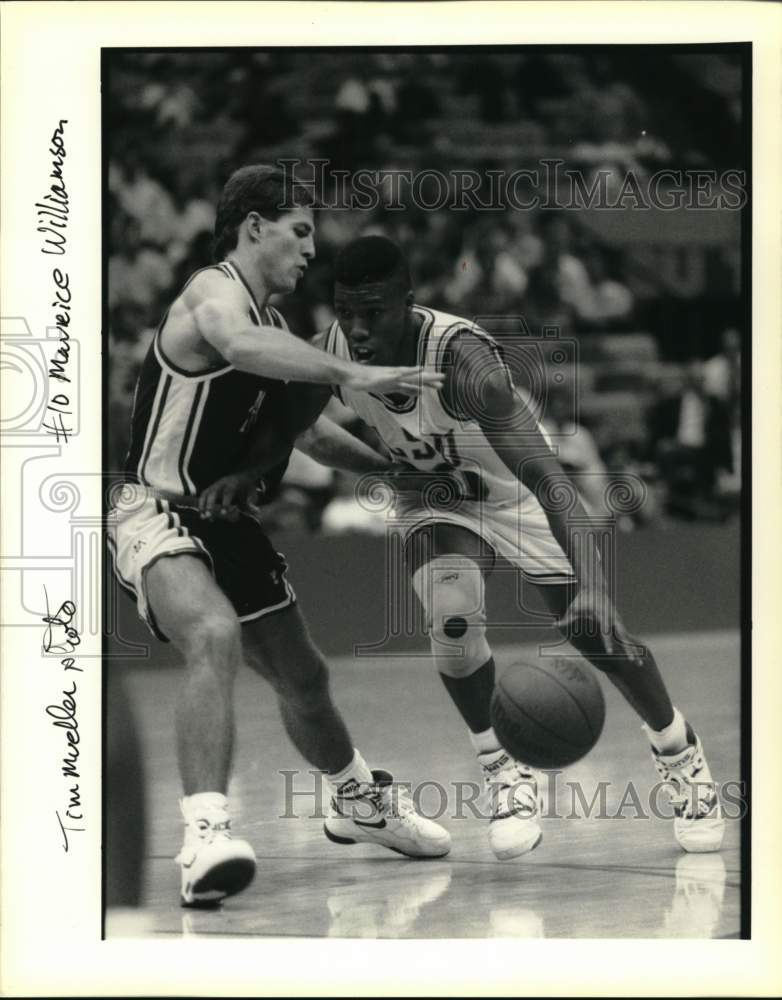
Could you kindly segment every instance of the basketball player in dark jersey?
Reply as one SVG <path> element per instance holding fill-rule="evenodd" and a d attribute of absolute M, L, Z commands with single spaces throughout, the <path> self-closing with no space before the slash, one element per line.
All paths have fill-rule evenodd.
<path fill-rule="evenodd" d="M 178 857 L 182 875 L 181 900 L 185 906 L 212 905 L 247 886 L 255 874 L 254 850 L 244 840 L 232 839 L 226 794 L 232 761 L 234 677 L 243 660 L 273 684 L 288 736 L 305 759 L 324 773 L 344 820 L 338 840 L 375 842 L 411 856 L 441 856 L 449 851 L 447 831 L 416 814 L 408 798 L 400 800 L 387 772 L 371 771 L 351 742 L 346 726 L 330 698 L 326 664 L 310 639 L 286 576 L 286 562 L 271 544 L 257 518 L 245 510 L 233 522 L 200 518 L 196 499 L 203 488 L 267 449 L 265 465 L 272 477 L 282 475 L 297 432 L 295 407 L 287 405 L 287 381 L 338 384 L 360 391 L 420 391 L 423 385 L 439 383 L 441 376 L 424 375 L 418 366 L 370 368 L 337 359 L 293 336 L 268 300 L 272 294 L 292 292 L 314 255 L 312 199 L 308 190 L 271 166 L 249 166 L 234 173 L 223 190 L 216 216 L 216 264 L 193 275 L 165 315 L 142 367 L 135 395 L 131 439 L 122 498 L 110 515 L 108 536 L 118 577 L 136 598 L 140 613 L 157 638 L 173 642 L 186 661 L 176 720 L 178 761 L 183 785 L 184 846 Z M 385 462 L 368 448 L 353 461 Z"/>
<path fill-rule="evenodd" d="M 407 567 L 429 623 L 432 659 L 450 696 L 466 724 L 491 795 L 493 810 L 488 832 L 490 847 L 499 858 L 513 858 L 534 849 L 541 840 L 538 774 L 522 762 L 512 760 L 500 746 L 489 720 L 496 665 L 486 638 L 484 578 L 500 554 L 539 589 L 565 638 L 610 679 L 639 717 L 651 743 L 654 765 L 672 795 L 675 838 L 684 850 L 697 853 L 719 850 L 725 825 L 716 788 L 698 736 L 670 698 L 650 649 L 628 635 L 608 594 L 600 560 L 588 542 L 588 533 L 571 531 L 573 523 L 590 523 L 577 496 L 572 496 L 572 522 L 560 501 L 574 494 L 544 432 L 515 386 L 496 342 L 473 322 L 415 304 L 408 269 L 400 248 L 384 237 L 369 235 L 346 246 L 336 261 L 335 310 L 337 317 L 324 341 L 327 352 L 371 366 L 416 361 L 428 371 L 445 375 L 443 386 L 428 384 L 416 397 L 384 393 L 358 394 L 340 385 L 333 391 L 377 432 L 388 453 L 417 472 L 407 481 L 417 487 L 399 492 L 394 520 L 405 536 Z M 452 484 L 444 504 L 436 507 L 437 492 L 425 489 L 440 478 Z"/>

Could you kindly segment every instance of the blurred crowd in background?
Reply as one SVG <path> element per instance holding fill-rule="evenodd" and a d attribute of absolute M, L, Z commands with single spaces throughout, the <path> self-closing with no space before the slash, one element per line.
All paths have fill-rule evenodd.
<path fill-rule="evenodd" d="M 112 471 L 121 469 L 127 444 L 133 388 L 139 365 L 169 302 L 194 270 L 210 262 L 214 211 L 223 184 L 233 169 L 247 162 L 292 161 L 328 160 L 328 170 L 438 171 L 450 178 L 456 170 L 511 171 L 558 159 L 589 182 L 602 175 L 614 191 L 629 172 L 642 181 L 660 171 L 734 171 L 742 168 L 741 64 L 731 51 L 685 52 L 647 48 L 633 50 L 386 52 L 265 51 L 112 53 L 103 96 L 109 102 L 107 224 L 110 384 L 109 448 Z M 629 504 L 619 523 L 628 529 L 668 517 L 723 520 L 737 512 L 740 481 L 740 371 L 743 330 L 739 212 L 728 210 L 654 212 L 630 209 L 425 210 L 407 198 L 401 211 L 383 207 L 382 188 L 379 206 L 369 211 L 324 208 L 318 211 L 317 256 L 296 293 L 276 303 L 297 335 L 309 338 L 331 322 L 331 277 L 334 254 L 355 235 L 379 231 L 398 241 L 408 255 L 418 302 L 480 322 L 504 343 L 519 384 L 542 404 L 541 416 L 592 509 L 599 512 L 607 485 L 618 476 L 635 478 L 643 504 Z M 352 481 L 296 453 L 278 495 L 268 498 L 267 519 L 272 526 L 307 530 L 383 530 L 382 522 L 354 501 Z M 330 414 L 350 427 L 350 416 L 335 404 Z"/>

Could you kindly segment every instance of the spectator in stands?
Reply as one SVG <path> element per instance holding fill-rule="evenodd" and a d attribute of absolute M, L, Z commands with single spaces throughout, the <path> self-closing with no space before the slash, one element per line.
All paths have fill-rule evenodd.
<path fill-rule="evenodd" d="M 504 226 L 493 220 L 476 230 L 471 241 L 457 257 L 451 279 L 443 290 L 449 306 L 487 313 L 500 312 L 518 305 L 527 288 L 528 278 L 513 249 L 509 235 Z"/>
<path fill-rule="evenodd" d="M 545 327 L 556 327 L 562 336 L 573 334 L 575 312 L 572 306 L 562 300 L 560 293 L 556 263 L 544 258 L 544 261 L 530 272 L 528 288 L 522 303 L 522 312 L 531 329 L 539 332 Z"/>
<path fill-rule="evenodd" d="M 150 175 L 146 168 L 142 167 L 139 155 L 132 151 L 127 151 L 123 157 L 121 164 L 113 164 L 110 173 L 110 186 L 120 206 L 126 214 L 139 223 L 141 240 L 159 247 L 166 247 L 175 236 L 178 219 L 178 213 L 173 197 L 159 181 Z"/>
<path fill-rule="evenodd" d="M 609 252 L 594 246 L 584 258 L 589 284 L 580 287 L 578 296 L 573 303 L 579 319 L 585 325 L 605 330 L 624 325 L 630 318 L 634 305 L 634 298 L 630 289 L 616 277 L 616 259 L 609 261 Z M 614 265 L 609 272 L 610 263 Z"/>
<path fill-rule="evenodd" d="M 528 273 L 528 287 L 523 303 L 524 314 L 531 327 L 538 330 L 545 326 L 557 326 L 563 334 L 572 332 L 574 319 L 577 315 L 575 304 L 588 294 L 589 278 L 585 267 L 573 251 L 573 241 L 570 226 L 563 213 L 546 212 L 540 215 L 540 236 L 542 248 L 538 262 Z"/>
<path fill-rule="evenodd" d="M 513 212 L 508 215 L 508 222 L 510 229 L 513 252 L 522 267 L 527 275 L 542 262 L 544 255 L 544 245 L 540 236 L 537 232 L 536 217 L 532 212 Z"/>
<path fill-rule="evenodd" d="M 731 431 L 731 442 L 733 462 L 732 471 L 722 476 L 720 486 L 724 492 L 736 494 L 740 491 L 741 459 L 741 333 L 734 328 L 727 328 L 722 335 L 722 351 L 704 363 L 703 369 L 705 390 L 710 395 L 724 402 L 728 409 Z"/>
<path fill-rule="evenodd" d="M 689 518 L 702 517 L 721 517 L 725 511 L 717 496 L 716 489 L 719 470 L 731 471 L 733 467 L 729 409 L 722 400 L 706 392 L 700 362 L 692 362 L 685 371 L 683 382 L 669 380 L 667 386 L 668 393 L 653 406 L 649 421 L 651 448 L 668 491 L 667 509 L 670 513 Z"/>
<path fill-rule="evenodd" d="M 559 295 L 562 302 L 570 306 L 578 313 L 591 296 L 591 284 L 588 271 L 576 249 L 574 235 L 570 223 L 562 212 L 545 218 L 545 227 L 543 232 L 544 250 L 544 259 L 554 271 Z"/>
<path fill-rule="evenodd" d="M 705 362 L 703 366 L 704 387 L 707 393 L 727 403 L 732 413 L 737 411 L 740 399 L 741 377 L 741 333 L 736 329 L 731 327 L 724 330 L 721 339 L 721 351 Z"/>
<path fill-rule="evenodd" d="M 365 61 L 357 57 L 352 71 L 344 78 L 335 95 L 334 106 L 337 128 L 331 144 L 324 148 L 328 158 L 340 168 L 353 169 L 358 162 L 364 166 L 374 162 L 378 136 L 389 126 L 381 94 L 376 85 L 377 81 Z"/>
<path fill-rule="evenodd" d="M 617 480 L 620 476 L 623 485 L 624 503 L 624 512 L 613 511 L 616 515 L 619 529 L 626 532 L 650 524 L 658 518 L 660 510 L 659 485 L 656 480 L 657 472 L 655 465 L 643 460 L 643 443 L 639 442 L 617 440 L 603 450 L 603 456 L 609 472 L 609 479 Z"/>
<path fill-rule="evenodd" d="M 159 79 L 145 83 L 139 94 L 139 107 L 154 113 L 156 125 L 162 129 L 182 128 L 190 124 L 197 116 L 199 109 L 199 99 L 193 88 L 183 81 Z"/>
<path fill-rule="evenodd" d="M 171 290 L 173 272 L 167 256 L 153 245 L 142 241 L 142 230 L 138 220 L 132 217 L 114 219 L 112 225 L 114 251 L 109 260 L 109 307 L 124 303 L 132 303 L 142 307 L 152 313 L 162 294 Z"/>
<path fill-rule="evenodd" d="M 191 255 L 194 242 L 203 238 L 204 233 L 213 234 L 216 198 L 205 198 L 206 178 L 195 168 L 182 178 L 175 192 L 177 213 L 170 242 L 167 249 L 169 259 L 175 267 Z M 192 270 L 202 265 L 196 263 Z"/>

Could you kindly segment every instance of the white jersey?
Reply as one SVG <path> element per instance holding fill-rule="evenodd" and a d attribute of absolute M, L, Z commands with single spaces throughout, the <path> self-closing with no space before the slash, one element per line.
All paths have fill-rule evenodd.
<path fill-rule="evenodd" d="M 450 411 L 437 387 L 427 386 L 419 396 L 395 401 L 387 397 L 335 387 L 335 394 L 377 432 L 391 455 L 423 471 L 456 473 L 468 498 L 496 504 L 519 503 L 528 491 L 510 471 L 491 445 L 477 422 Z M 418 345 L 418 364 L 430 371 L 446 372 L 450 363 L 450 342 L 456 334 L 466 330 L 485 341 L 507 373 L 512 385 L 512 377 L 494 340 L 477 325 L 459 317 L 415 305 L 412 310 L 422 323 Z M 351 357 L 346 337 L 336 321 L 329 330 L 325 349 L 347 360 Z"/>
<path fill-rule="evenodd" d="M 418 396 L 393 398 L 334 386 L 336 396 L 377 432 L 391 457 L 432 475 L 432 484 L 441 483 L 435 509 L 427 502 L 417 511 L 408 511 L 407 530 L 412 531 L 426 521 L 445 521 L 463 525 L 488 540 L 496 550 L 540 580 L 569 578 L 572 572 L 565 555 L 551 534 L 547 518 L 533 493 L 512 474 L 493 448 L 477 421 L 450 411 L 438 387 L 426 386 Z M 451 363 L 449 345 L 457 333 L 466 330 L 485 341 L 513 381 L 496 343 L 480 326 L 462 318 L 414 304 L 413 311 L 421 320 L 417 364 L 430 371 L 445 372 Z M 336 320 L 328 332 L 324 349 L 344 359 L 352 359 L 347 339 Z M 547 433 L 538 425 L 542 436 L 550 444 Z"/>

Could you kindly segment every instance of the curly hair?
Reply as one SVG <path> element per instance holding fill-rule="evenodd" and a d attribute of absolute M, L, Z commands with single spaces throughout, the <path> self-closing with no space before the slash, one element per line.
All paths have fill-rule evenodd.
<path fill-rule="evenodd" d="M 273 165 L 259 164 L 241 167 L 230 176 L 223 189 L 217 207 L 214 232 L 213 255 L 216 261 L 223 260 L 228 252 L 236 247 L 238 240 L 238 228 L 250 211 L 256 211 L 268 220 L 275 221 L 285 212 L 297 207 L 315 207 L 316 200 L 312 190 L 292 174 Z"/>

